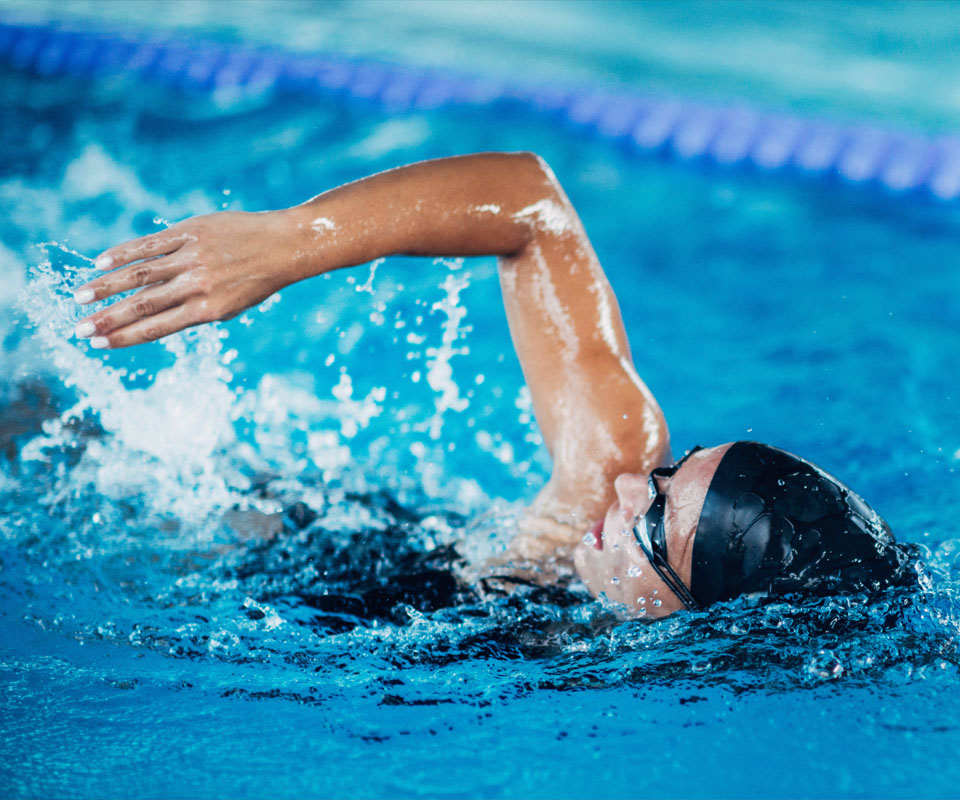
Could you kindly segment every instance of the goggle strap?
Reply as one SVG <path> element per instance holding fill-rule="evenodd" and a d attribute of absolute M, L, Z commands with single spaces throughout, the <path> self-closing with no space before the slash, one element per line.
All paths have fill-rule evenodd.
<path fill-rule="evenodd" d="M 664 553 L 660 552 L 661 547 L 665 550 L 663 523 L 663 518 L 665 507 L 665 497 L 659 494 L 641 522 L 644 526 L 646 535 L 649 540 L 649 546 L 640 532 L 639 524 L 634 527 L 634 536 L 651 566 L 671 591 L 684 605 L 689 610 L 694 610 L 700 607 L 688 588 L 672 568 L 669 563 Z M 650 537 L 649 523 L 653 521 L 656 516 L 655 535 Z"/>
<path fill-rule="evenodd" d="M 667 562 L 658 555 L 660 554 L 655 554 L 655 558 L 650 562 L 654 569 L 672 592 L 678 597 L 688 610 L 695 610 L 699 607 L 689 590 L 680 578 Z"/>

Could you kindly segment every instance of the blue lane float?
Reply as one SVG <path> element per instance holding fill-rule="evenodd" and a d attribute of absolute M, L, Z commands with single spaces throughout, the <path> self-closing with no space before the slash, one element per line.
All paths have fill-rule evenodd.
<path fill-rule="evenodd" d="M 45 77 L 61 75 L 94 78 L 124 75 L 186 91 L 233 93 L 281 92 L 330 96 L 336 94 L 376 103 L 393 112 L 461 106 L 483 107 L 508 103 L 559 116 L 571 125 L 642 153 L 663 153 L 682 160 L 701 159 L 720 166 L 750 166 L 764 171 L 787 170 L 807 175 L 838 177 L 850 183 L 880 186 L 892 192 L 954 201 L 960 198 L 960 137 L 931 136 L 760 111 L 742 105 L 724 106 L 677 98 L 568 86 L 545 86 L 344 57 L 276 51 L 203 40 L 142 39 L 118 34 L 62 30 L 51 27 L 0 23 L 0 63 Z"/>

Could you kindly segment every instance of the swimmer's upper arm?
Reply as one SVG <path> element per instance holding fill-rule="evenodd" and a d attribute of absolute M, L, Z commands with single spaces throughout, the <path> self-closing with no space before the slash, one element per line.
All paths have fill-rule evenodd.
<path fill-rule="evenodd" d="M 613 479 L 622 472 L 646 472 L 670 460 L 669 432 L 662 411 L 634 368 L 617 300 L 575 211 L 546 164 L 537 159 L 547 193 L 525 211 L 534 233 L 520 252 L 501 258 L 500 275 L 505 305 L 515 346 L 532 397 L 535 414 L 554 464 L 550 483 L 538 499 L 536 511 L 581 530 L 593 522 L 613 500 Z"/>

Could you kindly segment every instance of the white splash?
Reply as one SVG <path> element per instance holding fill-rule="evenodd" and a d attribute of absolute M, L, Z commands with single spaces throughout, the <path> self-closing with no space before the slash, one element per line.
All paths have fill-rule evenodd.
<path fill-rule="evenodd" d="M 387 396 L 385 387 L 374 387 L 363 399 L 358 401 L 353 399 L 353 387 L 351 378 L 346 372 L 342 372 L 338 384 L 332 388 L 332 394 L 339 402 L 342 435 L 347 438 L 353 438 L 362 428 L 366 428 L 369 424 L 371 419 L 380 415 L 383 409 L 382 404 Z"/>
<path fill-rule="evenodd" d="M 258 307 L 258 311 L 262 313 L 267 311 L 281 301 L 281 292 L 275 292 L 264 300 Z"/>
<path fill-rule="evenodd" d="M 378 267 L 386 260 L 383 258 L 379 258 L 370 263 L 370 271 L 366 282 L 355 287 L 355 291 L 373 294 L 373 283 Z"/>
<path fill-rule="evenodd" d="M 494 204 L 482 204 L 484 205 L 474 206 L 470 210 L 480 213 L 487 213 L 497 215 L 502 211 L 501 206 Z"/>
<path fill-rule="evenodd" d="M 444 414 L 448 411 L 462 412 L 468 407 L 469 401 L 460 395 L 459 387 L 453 377 L 451 362 L 453 356 L 469 353 L 468 346 L 454 347 L 455 342 L 464 335 L 460 325 L 467 312 L 465 307 L 459 304 L 460 292 L 470 284 L 470 272 L 458 274 L 449 273 L 441 287 L 445 292 L 445 298 L 432 305 L 432 311 L 440 311 L 447 317 L 442 325 L 442 341 L 439 347 L 426 348 L 427 365 L 426 378 L 429 385 L 439 396 L 435 398 L 435 412 L 429 422 L 429 437 L 435 440 L 440 438 Z"/>
<path fill-rule="evenodd" d="M 285 620 L 281 617 L 273 607 L 265 603 L 259 603 L 249 596 L 244 599 L 243 607 L 249 609 L 254 609 L 262 614 L 261 620 L 261 624 L 267 631 L 271 631 L 285 624 Z"/>
<path fill-rule="evenodd" d="M 105 435 L 88 438 L 80 462 L 74 467 L 69 489 L 91 481 L 104 496 L 121 499 L 139 493 L 158 514 L 173 514 L 184 521 L 201 522 L 212 509 L 229 503 L 231 493 L 219 468 L 218 454 L 235 439 L 232 417 L 234 395 L 227 384 L 232 376 L 221 363 L 221 340 L 226 334 L 213 325 L 168 337 L 160 344 L 176 357 L 171 366 L 158 370 L 150 386 L 135 389 L 124 384 L 127 369 L 110 367 L 83 343 L 69 338 L 78 310 L 70 299 L 72 287 L 97 275 L 91 267 L 63 265 L 55 269 L 48 255 L 32 272 L 32 279 L 20 299 L 20 305 L 36 328 L 39 341 L 64 384 L 76 390 L 77 403 L 44 425 L 44 434 L 25 444 L 20 456 L 25 460 L 48 461 L 48 450 L 76 445 L 76 422 L 96 418 Z"/>

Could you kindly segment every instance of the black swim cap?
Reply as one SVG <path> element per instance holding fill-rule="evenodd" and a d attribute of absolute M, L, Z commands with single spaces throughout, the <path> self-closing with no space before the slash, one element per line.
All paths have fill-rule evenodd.
<path fill-rule="evenodd" d="M 765 444 L 747 441 L 734 443 L 723 456 L 708 489 L 694 539 L 690 592 L 701 607 L 752 592 L 779 595 L 796 592 L 822 594 L 879 590 L 895 582 L 902 574 L 908 557 L 906 549 L 897 545 L 887 523 L 853 491 L 814 465 L 790 453 Z"/>

